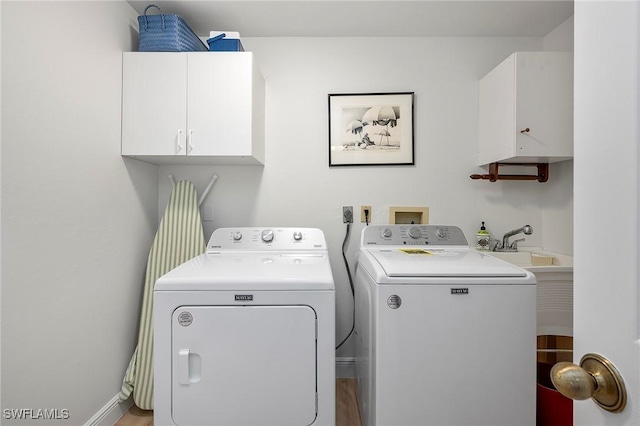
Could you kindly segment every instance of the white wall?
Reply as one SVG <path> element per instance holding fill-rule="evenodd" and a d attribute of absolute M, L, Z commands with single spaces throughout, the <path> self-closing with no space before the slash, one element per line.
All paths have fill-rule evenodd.
<path fill-rule="evenodd" d="M 574 17 L 572 16 L 548 34 L 543 39 L 543 49 L 549 51 L 573 51 L 574 43 Z"/>
<path fill-rule="evenodd" d="M 533 226 L 534 234 L 528 237 L 525 245 L 540 246 L 545 244 L 545 226 L 554 227 L 554 223 L 543 223 L 546 217 L 556 216 L 566 223 L 556 225 L 563 230 L 571 227 L 571 174 L 563 171 L 551 175 L 549 183 L 521 181 L 471 181 L 469 174 L 487 171 L 476 167 L 477 150 L 478 80 L 515 50 L 543 50 L 543 38 L 248 38 L 243 40 L 246 50 L 254 51 L 266 80 L 266 167 L 205 167 L 161 166 L 159 173 L 159 210 L 163 211 L 171 188 L 166 176 L 172 172 L 178 179 L 193 179 L 199 191 L 203 189 L 214 172 L 221 176 L 208 197 L 206 210 L 213 212 L 213 222 L 206 224 L 208 234 L 214 227 L 237 226 L 305 226 L 322 228 L 327 239 L 337 288 L 337 340 L 344 336 L 351 326 L 352 299 L 340 250 L 345 232 L 341 211 L 343 205 L 352 205 L 358 213 L 360 205 L 373 205 L 373 223 L 380 223 L 384 205 L 417 205 L 430 207 L 430 223 L 460 225 L 471 240 L 483 220 L 496 236 L 527 223 Z M 328 168 L 327 94 L 331 93 L 415 91 L 415 166 Z M 352 266 L 363 224 L 356 223 L 349 241 L 348 254 Z M 353 348 L 347 343 L 337 356 L 352 356 Z M 571 241 L 558 244 L 570 252 Z"/>
<path fill-rule="evenodd" d="M 550 164 L 549 180 L 540 202 L 542 209 L 542 239 L 544 248 L 548 250 L 569 255 L 573 254 L 573 160 Z M 574 18 L 572 16 L 543 39 L 543 48 L 547 51 L 573 51 Z"/>
<path fill-rule="evenodd" d="M 125 2 L 2 2 L 2 12 L 2 248 L 2 408 L 68 409 L 70 418 L 56 422 L 39 420 L 13 421 L 2 419 L 5 424 L 83 424 L 120 391 L 122 376 L 135 345 L 146 257 L 157 225 L 157 166 L 120 158 L 121 51 L 134 47 L 133 29 L 137 28 L 135 12 Z"/>

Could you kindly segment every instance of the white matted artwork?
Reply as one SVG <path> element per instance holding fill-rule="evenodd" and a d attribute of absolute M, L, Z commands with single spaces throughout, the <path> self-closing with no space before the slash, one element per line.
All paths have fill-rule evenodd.
<path fill-rule="evenodd" d="M 329 94 L 329 166 L 380 165 L 414 165 L 413 116 L 413 92 L 403 92 L 401 93 L 342 94 Z"/>

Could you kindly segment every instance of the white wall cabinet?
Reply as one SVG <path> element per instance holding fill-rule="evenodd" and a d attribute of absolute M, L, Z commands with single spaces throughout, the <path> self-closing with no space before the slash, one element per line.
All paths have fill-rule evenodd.
<path fill-rule="evenodd" d="M 573 159 L 573 56 L 571 52 L 515 52 L 479 81 L 479 166 L 496 162 L 505 163 L 546 163 Z"/>
<path fill-rule="evenodd" d="M 122 151 L 122 155 L 157 164 L 200 164 L 259 165 L 264 164 L 265 82 L 251 52 L 192 52 L 185 53 L 125 52 L 123 58 Z"/>

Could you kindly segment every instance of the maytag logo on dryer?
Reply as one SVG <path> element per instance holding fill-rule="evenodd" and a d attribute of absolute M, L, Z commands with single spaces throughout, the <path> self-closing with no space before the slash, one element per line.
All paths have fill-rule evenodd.
<path fill-rule="evenodd" d="M 240 295 L 236 294 L 235 297 L 235 301 L 253 301 L 253 296 L 252 294 L 248 295 Z"/>
<path fill-rule="evenodd" d="M 178 324 L 184 327 L 186 327 L 190 326 L 193 322 L 193 316 L 190 312 L 186 311 L 184 311 L 179 313 L 178 318 Z"/>
<path fill-rule="evenodd" d="M 469 294 L 469 289 L 467 288 L 451 288 L 451 293 L 452 295 L 456 295 Z"/>

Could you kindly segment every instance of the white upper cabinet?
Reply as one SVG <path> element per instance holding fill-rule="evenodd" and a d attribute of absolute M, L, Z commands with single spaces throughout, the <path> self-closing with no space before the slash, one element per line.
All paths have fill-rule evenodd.
<path fill-rule="evenodd" d="M 259 165 L 264 164 L 265 82 L 251 52 L 204 52 L 174 53 L 128 52 L 123 54 L 122 155 L 157 164 L 198 164 Z"/>
<path fill-rule="evenodd" d="M 482 79 L 479 84 L 479 166 L 496 162 L 505 163 L 546 163 L 573 159 L 573 56 L 571 52 L 515 52 Z"/>

